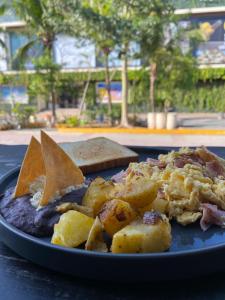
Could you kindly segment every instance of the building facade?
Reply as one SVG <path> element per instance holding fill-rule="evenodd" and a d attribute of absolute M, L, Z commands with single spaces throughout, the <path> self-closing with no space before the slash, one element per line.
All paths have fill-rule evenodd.
<path fill-rule="evenodd" d="M 225 1 L 219 0 L 193 0 L 189 1 L 185 0 L 174 1 L 177 8 L 176 14 L 184 16 L 179 24 L 184 27 L 189 26 L 191 23 L 201 30 L 205 38 L 204 42 L 200 43 L 193 53 L 197 58 L 199 65 L 202 67 L 206 66 L 217 67 L 225 66 Z M 54 52 L 53 54 L 55 62 L 62 65 L 62 72 L 72 72 L 76 71 L 83 72 L 90 70 L 94 71 L 103 67 L 101 56 L 97 53 L 95 45 L 87 41 L 80 42 L 74 37 L 62 35 L 58 35 L 54 43 Z M 24 36 L 23 30 L 26 25 L 23 21 L 19 20 L 11 9 L 5 15 L 0 17 L 0 38 L 7 46 L 7 52 L 4 48 L 0 47 L 0 72 L 8 74 L 18 72 L 18 62 L 14 61 L 13 58 L 18 49 L 29 41 L 25 34 Z M 10 89 L 6 86 L 0 86 L 0 102 L 10 101 L 14 98 L 21 99 L 26 102 L 28 98 L 25 94 L 26 92 L 25 88 L 20 86 Z M 42 48 L 37 44 L 29 53 L 30 59 L 27 60 L 25 66 L 28 72 L 32 72 L 34 68 L 32 61 L 33 57 L 40 55 Z M 118 68 L 122 65 L 118 55 L 118 51 L 116 50 L 110 54 L 110 68 Z M 133 59 L 129 61 L 129 68 L 136 68 L 141 66 L 141 61 L 137 59 Z M 117 100 L 120 93 L 120 87 L 115 83 L 116 88 L 115 95 Z M 135 52 L 139 46 L 134 42 L 131 46 L 131 52 Z M 188 48 L 188 41 L 183 41 L 182 45 L 183 49 Z M 100 88 L 104 91 L 104 86 L 100 84 Z"/>

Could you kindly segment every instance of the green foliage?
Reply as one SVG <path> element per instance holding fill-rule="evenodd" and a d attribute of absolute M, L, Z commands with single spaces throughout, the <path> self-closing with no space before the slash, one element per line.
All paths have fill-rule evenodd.
<path fill-rule="evenodd" d="M 192 89 L 196 86 L 197 78 L 196 73 L 198 69 L 197 68 L 195 61 L 191 55 L 183 55 L 180 53 L 180 49 L 174 49 L 172 52 L 168 51 L 162 51 L 161 55 L 162 54 L 160 62 L 158 65 L 157 77 L 156 82 L 156 99 L 158 103 L 160 103 L 161 110 L 163 110 L 168 106 L 173 105 L 174 99 L 174 91 L 178 89 L 179 90 L 184 92 Z M 180 99 L 180 100 L 182 104 L 182 99 Z"/>
<path fill-rule="evenodd" d="M 189 69 L 179 69 L 179 63 L 176 69 L 168 77 L 164 77 L 162 72 L 159 75 L 159 82 L 157 83 L 156 106 L 162 108 L 165 100 L 169 100 L 174 107 L 179 111 L 224 111 L 225 95 L 225 68 L 213 69 L 215 68 L 198 69 L 194 68 L 193 77 L 194 82 L 188 83 L 189 77 Z M 134 113 L 142 112 L 146 112 L 146 108 L 148 96 L 149 84 L 148 71 L 143 69 L 138 70 L 129 70 L 128 74 L 130 81 L 129 101 L 130 111 Z M 0 84 L 11 84 L 16 85 L 25 84 L 28 88 L 30 95 L 43 93 L 47 93 L 46 88 L 47 77 L 48 75 L 44 73 L 34 74 L 21 73 L 21 76 L 10 74 L 1 75 L 0 80 Z M 74 72 L 70 73 L 62 73 L 58 72 L 57 77 L 57 89 L 59 93 L 65 89 L 69 91 L 68 86 L 73 88 L 70 90 L 76 92 L 75 96 L 82 95 L 83 83 L 88 77 L 87 73 Z M 88 90 L 86 105 L 88 110 L 87 114 L 91 115 L 90 120 L 95 119 L 96 115 L 95 109 L 96 103 L 96 94 L 95 83 L 104 80 L 104 71 L 99 71 L 92 74 L 93 79 Z M 115 81 L 120 80 L 120 71 L 115 74 Z M 182 81 L 179 82 L 179 73 L 181 76 L 180 80 L 184 80 L 185 86 L 182 86 Z M 119 105 L 116 105 L 118 111 Z M 114 111 L 115 105 L 112 106 Z"/>
<path fill-rule="evenodd" d="M 29 117 L 33 115 L 35 115 L 34 114 L 36 110 L 34 107 L 25 105 L 18 103 L 16 103 L 12 110 L 13 113 L 16 117 L 19 124 L 20 125 L 23 127 L 25 127 L 29 122 Z"/>
<path fill-rule="evenodd" d="M 78 127 L 80 124 L 80 119 L 76 116 L 69 116 L 71 117 L 67 117 L 65 120 L 65 124 L 69 127 Z"/>
<path fill-rule="evenodd" d="M 190 90 L 183 92 L 180 90 L 174 90 L 174 99 L 173 103 L 178 111 L 199 112 L 225 112 L 225 87 L 224 83 L 216 84 L 215 82 L 211 84 L 198 85 Z"/>
<path fill-rule="evenodd" d="M 97 114 L 96 110 L 90 109 L 86 109 L 84 112 L 85 118 L 87 123 L 90 123 L 94 121 L 95 119 L 96 121 L 96 114 Z"/>
<path fill-rule="evenodd" d="M 37 72 L 31 75 L 30 78 L 28 86 L 29 93 L 31 97 L 35 97 L 39 95 L 44 95 L 47 100 L 47 101 L 52 98 L 52 94 L 53 92 L 56 97 L 61 86 L 62 82 L 60 79 L 60 71 L 61 67 L 57 64 L 53 62 L 50 54 L 48 50 L 46 50 L 43 55 L 33 60 L 35 67 L 36 71 Z"/>

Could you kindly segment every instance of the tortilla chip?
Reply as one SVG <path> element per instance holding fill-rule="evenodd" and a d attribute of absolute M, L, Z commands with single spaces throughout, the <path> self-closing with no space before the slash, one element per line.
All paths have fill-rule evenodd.
<path fill-rule="evenodd" d="M 33 136 L 28 147 L 21 167 L 17 183 L 15 190 L 14 197 L 19 197 L 24 195 L 30 193 L 30 192 L 29 188 L 31 183 L 38 177 L 45 174 L 45 170 L 44 161 L 42 155 L 41 146 L 39 142 Z"/>
<path fill-rule="evenodd" d="M 73 161 L 56 142 L 51 139 L 45 132 L 41 131 L 41 143 L 42 153 L 44 161 L 46 173 L 46 181 L 42 197 L 39 204 L 42 206 L 47 205 L 52 198 L 56 195 L 56 192 L 60 192 L 70 186 L 74 186 L 79 185 L 84 183 L 84 177 L 81 171 L 75 164 Z"/>

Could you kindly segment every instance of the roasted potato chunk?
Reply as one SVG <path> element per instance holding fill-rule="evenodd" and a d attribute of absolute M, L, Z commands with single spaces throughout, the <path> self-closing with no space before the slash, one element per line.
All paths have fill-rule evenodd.
<path fill-rule="evenodd" d="M 153 202 L 148 205 L 144 207 L 139 208 L 138 211 L 140 215 L 143 215 L 145 212 L 153 210 L 154 211 L 158 211 L 158 212 L 166 214 L 168 209 L 168 201 L 164 199 L 160 198 L 156 198 Z"/>
<path fill-rule="evenodd" d="M 103 204 L 107 201 L 111 199 L 111 193 L 114 188 L 114 186 L 113 182 L 109 181 L 105 181 L 103 178 L 97 177 L 90 185 L 84 196 L 82 203 L 82 205 L 86 206 L 93 209 L 94 216 L 96 216 L 99 212 Z"/>
<path fill-rule="evenodd" d="M 96 218 L 89 233 L 87 241 L 85 245 L 85 249 L 87 250 L 103 252 L 108 252 L 108 249 L 106 243 L 104 242 L 103 235 L 103 227 L 98 217 L 96 217 Z"/>
<path fill-rule="evenodd" d="M 122 228 L 124 227 L 134 220 L 137 216 L 135 211 L 128 202 L 123 201 L 118 199 L 114 199 L 105 203 L 100 212 L 99 215 L 100 220 L 103 225 L 105 230 L 111 237 L 118 231 Z"/>
<path fill-rule="evenodd" d="M 142 220 L 137 220 L 128 225 L 116 233 L 113 238 L 111 249 L 113 253 L 138 253 L 157 252 L 161 252 L 166 250 L 170 247 L 171 241 L 171 227 L 167 217 L 156 212 L 146 212 Z"/>
<path fill-rule="evenodd" d="M 116 187 L 113 195 L 115 199 L 120 199 L 129 203 L 136 208 L 138 208 L 143 207 L 148 205 L 156 198 L 157 194 L 158 185 L 157 182 L 149 180 L 149 178 L 143 177 L 136 177 L 132 179 L 132 180 L 125 183 L 118 184 Z"/>
<path fill-rule="evenodd" d="M 54 233 L 51 241 L 54 245 L 55 244 L 67 247 L 76 247 L 78 246 L 87 240 L 89 233 L 94 222 L 94 219 L 76 211 L 71 210 L 61 215 L 59 222 L 54 226 Z"/>

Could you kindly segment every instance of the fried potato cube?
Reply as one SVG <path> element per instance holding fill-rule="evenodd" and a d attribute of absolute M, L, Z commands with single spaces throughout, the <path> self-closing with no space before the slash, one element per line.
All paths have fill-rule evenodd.
<path fill-rule="evenodd" d="M 114 199 L 105 203 L 100 212 L 99 215 L 100 220 L 103 225 L 105 230 L 111 237 L 118 231 L 122 228 L 124 227 L 134 220 L 137 216 L 136 212 L 135 211 L 128 202 L 123 201 L 118 199 Z"/>
<path fill-rule="evenodd" d="M 54 231 L 51 242 L 54 244 L 63 246 L 68 247 L 76 247 L 78 246 L 87 240 L 89 233 L 94 222 L 94 219 L 76 211 L 71 210 L 61 215 L 61 216 L 58 223 L 54 225 Z"/>
<path fill-rule="evenodd" d="M 106 243 L 104 242 L 103 235 L 103 229 L 104 229 L 98 217 L 96 217 L 96 218 L 89 233 L 87 241 L 85 245 L 85 249 L 88 250 L 93 251 L 104 252 L 108 252 L 108 249 Z"/>
<path fill-rule="evenodd" d="M 107 201 L 111 199 L 111 193 L 114 188 L 114 186 L 113 182 L 109 181 L 105 181 L 103 178 L 97 177 L 90 185 L 84 196 L 82 203 L 82 205 L 86 206 L 93 209 L 94 216 L 96 216 L 99 212 L 103 204 Z"/>
<path fill-rule="evenodd" d="M 168 201 L 165 199 L 157 197 L 153 202 L 152 205 L 152 209 L 155 211 L 157 211 L 161 213 L 165 213 L 163 214 L 167 213 L 168 207 Z"/>
<path fill-rule="evenodd" d="M 170 247 L 171 241 L 171 227 L 169 222 L 165 215 L 161 215 L 158 213 L 154 213 L 161 217 L 153 217 L 153 222 L 143 222 L 143 220 L 137 220 L 128 225 L 116 233 L 113 238 L 111 249 L 113 253 L 138 253 L 157 252 L 161 252 L 166 250 Z"/>
<path fill-rule="evenodd" d="M 130 181 L 125 183 L 126 184 L 121 184 L 117 185 L 115 189 L 114 198 L 123 200 L 124 201 L 129 202 L 133 207 L 138 208 L 146 206 L 152 202 L 155 199 L 157 195 L 158 186 L 157 182 L 149 180 L 149 178 L 143 177 L 136 177 L 135 180 Z"/>

